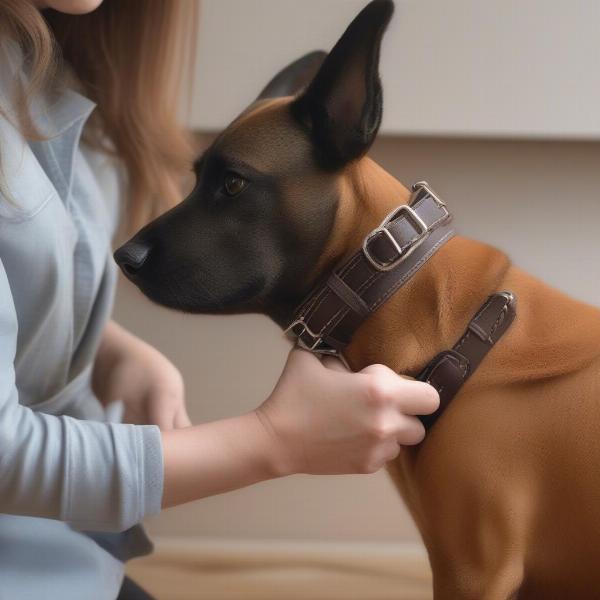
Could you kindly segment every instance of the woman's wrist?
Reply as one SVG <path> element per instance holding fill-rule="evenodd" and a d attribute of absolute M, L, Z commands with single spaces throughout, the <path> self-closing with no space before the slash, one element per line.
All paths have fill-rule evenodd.
<path fill-rule="evenodd" d="M 251 413 L 259 424 L 259 435 L 265 438 L 264 444 L 267 449 L 268 468 L 274 477 L 283 477 L 298 473 L 298 469 L 290 452 L 289 443 L 276 431 L 268 414 L 264 409 L 264 406 L 260 406 Z"/>
<path fill-rule="evenodd" d="M 248 413 L 243 414 L 239 418 L 244 420 L 243 427 L 247 433 L 249 446 L 256 448 L 255 462 L 257 470 L 257 474 L 264 480 L 278 478 L 293 474 L 293 470 L 280 440 L 277 435 L 264 420 L 259 409 L 256 409 Z"/>
<path fill-rule="evenodd" d="M 218 494 L 291 473 L 288 463 L 282 455 L 279 442 L 265 425 L 255 410 L 240 416 L 162 433 L 164 462 L 164 481 L 163 508 Z"/>

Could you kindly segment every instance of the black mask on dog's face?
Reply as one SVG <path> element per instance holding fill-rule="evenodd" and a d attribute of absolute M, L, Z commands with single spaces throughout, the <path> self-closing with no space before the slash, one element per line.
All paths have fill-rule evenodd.
<path fill-rule="evenodd" d="M 149 224 L 114 254 L 123 272 L 154 302 L 183 311 L 209 313 L 262 312 L 276 316 L 295 306 L 318 275 L 314 270 L 334 225 L 339 199 L 340 181 L 347 166 L 367 152 L 376 135 L 381 119 L 381 89 L 377 69 L 381 39 L 394 7 L 389 0 L 374 0 L 359 14 L 330 53 L 314 52 L 289 65 L 268 84 L 256 101 L 221 133 L 194 166 L 197 180 L 194 189 L 184 201 Z"/>

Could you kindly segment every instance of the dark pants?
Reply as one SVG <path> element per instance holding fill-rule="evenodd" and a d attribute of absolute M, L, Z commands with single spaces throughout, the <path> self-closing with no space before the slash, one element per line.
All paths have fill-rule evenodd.
<path fill-rule="evenodd" d="M 138 585 L 128 577 L 125 577 L 120 591 L 117 600 L 155 600 L 153 596 L 150 595 L 145 591 Z"/>

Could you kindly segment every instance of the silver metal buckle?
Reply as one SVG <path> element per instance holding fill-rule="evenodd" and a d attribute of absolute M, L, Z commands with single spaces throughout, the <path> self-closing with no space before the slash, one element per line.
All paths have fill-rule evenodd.
<path fill-rule="evenodd" d="M 445 202 L 436 194 L 429 184 L 425 181 L 418 181 L 412 185 L 413 192 L 417 192 L 420 189 L 424 189 L 434 200 L 439 207 L 445 208 L 446 206 Z"/>
<path fill-rule="evenodd" d="M 408 205 L 401 205 L 386 217 L 378 227 L 367 235 L 363 243 L 362 249 L 365 256 L 370 264 L 379 271 L 385 272 L 395 268 L 398 264 L 409 256 L 424 240 L 429 229 L 425 222 L 418 215 L 413 208 Z M 386 227 L 391 221 L 396 220 L 401 213 L 405 213 L 409 222 L 414 226 L 418 233 L 417 237 L 411 243 L 409 247 L 403 251 L 401 247 Z M 370 241 L 381 233 L 385 234 L 398 254 L 398 257 L 389 263 L 382 263 L 373 257 L 370 252 L 368 246 Z"/>
<path fill-rule="evenodd" d="M 441 208 L 444 214 L 431 226 L 432 229 L 440 223 L 446 220 L 450 215 L 445 203 L 437 194 L 426 181 L 419 181 L 412 185 L 412 189 L 415 193 L 422 189 L 426 191 L 434 200 L 438 207 Z"/>
<path fill-rule="evenodd" d="M 315 354 L 338 355 L 337 349 L 329 348 L 318 348 L 319 344 L 321 344 L 323 340 L 321 336 L 311 330 L 303 319 L 299 318 L 294 320 L 284 331 L 284 334 L 291 332 L 295 335 L 298 346 Z M 301 337 L 306 333 L 315 341 L 310 345 L 305 343 Z M 302 331 L 298 335 L 294 330 L 294 328 L 299 325 L 302 327 Z"/>

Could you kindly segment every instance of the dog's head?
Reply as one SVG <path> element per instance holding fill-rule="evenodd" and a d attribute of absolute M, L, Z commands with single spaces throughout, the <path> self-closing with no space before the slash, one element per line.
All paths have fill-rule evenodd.
<path fill-rule="evenodd" d="M 378 72 L 380 42 L 393 11 L 392 0 L 374 0 L 357 16 L 328 55 L 320 51 L 306 55 L 277 74 L 255 101 L 217 137 L 195 164 L 196 186 L 184 201 L 146 226 L 114 254 L 124 273 L 153 301 L 182 311 L 207 313 L 263 312 L 275 315 L 278 310 L 295 306 L 318 275 L 318 266 L 336 221 L 347 171 L 366 154 L 377 133 L 382 117 L 382 93 Z"/>

